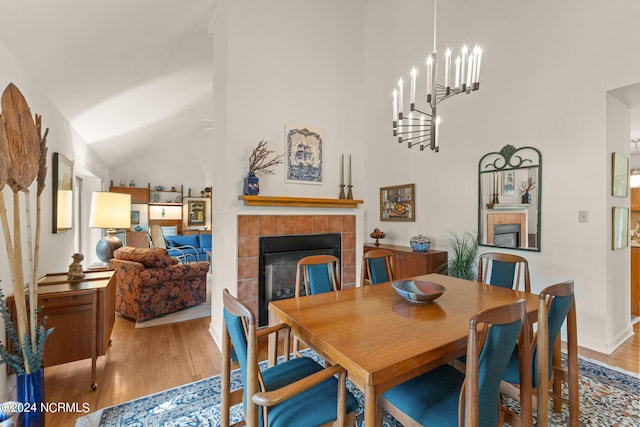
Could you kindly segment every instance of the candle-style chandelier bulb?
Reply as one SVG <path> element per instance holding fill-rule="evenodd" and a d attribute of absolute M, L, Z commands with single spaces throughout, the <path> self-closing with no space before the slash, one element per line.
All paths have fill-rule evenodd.
<path fill-rule="evenodd" d="M 437 83 L 438 65 L 438 57 L 436 49 L 436 5 L 434 1 L 434 51 L 426 58 L 425 65 L 426 76 L 423 80 L 419 79 L 419 72 L 414 66 L 410 72 L 409 115 L 405 117 L 403 99 L 404 85 L 402 77 L 398 81 L 398 87 L 392 91 L 393 123 L 393 135 L 398 137 L 398 143 L 407 143 L 408 149 L 418 145 L 421 151 L 428 147 L 434 151 L 439 152 L 437 135 L 440 119 L 437 115 L 437 107 L 439 103 L 453 96 L 478 90 L 482 51 L 477 44 L 470 53 L 468 46 L 463 45 L 452 64 L 452 51 L 448 47 L 445 52 L 444 63 L 444 84 Z M 416 107 L 416 93 L 420 93 L 417 88 L 418 81 L 424 81 L 427 107 L 425 112 Z"/>

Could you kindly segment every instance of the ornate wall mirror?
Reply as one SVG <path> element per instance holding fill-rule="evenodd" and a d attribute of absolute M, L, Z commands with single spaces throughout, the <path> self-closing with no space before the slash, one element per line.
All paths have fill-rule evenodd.
<path fill-rule="evenodd" d="M 517 148 L 511 145 L 506 145 L 498 152 L 492 152 L 484 155 L 479 162 L 478 240 L 480 245 L 534 251 L 541 251 L 541 195 L 542 163 L 540 151 L 532 147 Z"/>
<path fill-rule="evenodd" d="M 56 152 L 53 153 L 52 188 L 52 199 L 53 203 L 52 208 L 52 228 L 53 233 L 58 233 L 72 229 L 73 211 L 73 165 L 72 161 Z"/>

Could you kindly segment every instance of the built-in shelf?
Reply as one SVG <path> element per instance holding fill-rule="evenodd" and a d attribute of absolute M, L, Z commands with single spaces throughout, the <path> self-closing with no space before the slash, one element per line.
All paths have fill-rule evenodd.
<path fill-rule="evenodd" d="M 302 197 L 268 196 L 253 196 L 243 195 L 238 198 L 243 201 L 245 206 L 270 206 L 293 207 L 308 207 L 331 208 L 357 208 L 359 204 L 363 204 L 363 200 L 343 199 L 308 198 Z"/>

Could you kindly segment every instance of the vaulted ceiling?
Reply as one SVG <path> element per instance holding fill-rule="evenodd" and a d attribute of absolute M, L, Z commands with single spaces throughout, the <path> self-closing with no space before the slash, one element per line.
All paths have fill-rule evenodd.
<path fill-rule="evenodd" d="M 210 125 L 212 96 L 212 59 L 211 36 L 208 31 L 214 7 L 215 0 L 113 0 L 100 2 L 81 0 L 21 0 L 0 2 L 0 39 L 24 66 L 32 78 L 83 138 L 108 166 L 112 167 L 163 142 L 182 140 Z"/>

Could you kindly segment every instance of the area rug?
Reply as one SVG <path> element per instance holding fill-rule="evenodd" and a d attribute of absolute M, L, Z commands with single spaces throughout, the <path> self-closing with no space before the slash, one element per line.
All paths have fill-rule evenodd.
<path fill-rule="evenodd" d="M 206 301 L 195 306 L 172 313 L 166 314 L 162 316 L 144 321 L 136 321 L 135 325 L 135 329 L 140 329 L 181 322 L 211 316 L 211 301 Z"/>
<path fill-rule="evenodd" d="M 201 426 L 220 426 L 220 403 L 221 381 L 220 375 L 106 408 L 80 418 L 76 422 L 75 427 L 114 427 L 119 426 L 156 427 Z M 580 376 L 580 420 L 583 426 L 640 426 L 640 376 L 623 372 L 581 358 L 579 362 Z M 568 411 L 566 406 L 561 414 L 550 413 L 550 426 L 568 426 Z M 362 414 L 364 395 L 348 380 L 348 387 L 360 403 L 359 415 Z M 242 405 L 236 405 L 232 410 L 232 422 L 238 422 L 242 417 Z M 386 412 L 384 418 L 384 426 L 393 427 L 402 426 Z M 232 375 L 233 384 L 238 386 L 242 383 L 239 371 L 234 371 Z M 362 417 L 358 417 L 358 425 L 362 425 Z"/>

